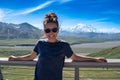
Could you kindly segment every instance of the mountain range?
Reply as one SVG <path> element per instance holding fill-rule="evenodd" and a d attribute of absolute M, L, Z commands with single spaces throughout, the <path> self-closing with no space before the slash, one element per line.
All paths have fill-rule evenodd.
<path fill-rule="evenodd" d="M 28 23 L 15 24 L 11 23 L 6 23 L 0 22 L 0 39 L 8 39 L 21 38 L 39 38 L 41 34 L 41 30 L 35 27 Z"/>
<path fill-rule="evenodd" d="M 0 39 L 14 39 L 18 38 L 16 39 L 23 38 L 27 38 L 25 39 L 34 38 L 39 38 L 44 35 L 43 34 L 42 30 L 26 22 L 25 23 L 17 24 L 10 23 L 0 22 Z M 60 30 L 60 36 L 67 36 L 65 37 L 72 36 L 82 37 L 93 38 L 101 38 L 105 39 L 103 38 L 112 39 L 120 39 L 120 33 L 99 33 L 95 31 L 97 30 L 90 25 L 82 25 L 82 28 L 81 25 L 78 25 L 76 26 L 70 30 L 69 31 L 67 30 Z"/>
<path fill-rule="evenodd" d="M 83 24 L 79 24 L 75 26 L 66 30 L 61 30 L 61 34 L 65 36 L 65 35 L 68 36 L 77 36 L 91 38 L 96 38 L 100 39 L 98 38 L 105 39 L 120 39 L 120 32 L 116 32 L 116 34 L 113 30 L 113 32 L 105 32 L 107 33 L 103 32 L 99 32 L 96 28 L 91 25 Z"/>

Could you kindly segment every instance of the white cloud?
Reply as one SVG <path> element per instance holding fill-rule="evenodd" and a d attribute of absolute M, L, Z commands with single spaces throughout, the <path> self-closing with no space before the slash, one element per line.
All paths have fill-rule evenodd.
<path fill-rule="evenodd" d="M 4 12 L 1 8 L 0 10 L 0 21 L 2 21 L 5 16 Z"/>
<path fill-rule="evenodd" d="M 62 3 L 66 3 L 72 1 L 74 0 L 55 0 L 58 1 L 61 5 Z"/>
<path fill-rule="evenodd" d="M 120 33 L 120 29 L 116 28 L 102 28 L 97 30 L 99 31 L 97 32 L 109 33 Z"/>
<path fill-rule="evenodd" d="M 28 14 L 33 12 L 44 8 L 53 3 L 55 1 L 48 1 L 44 3 L 39 5 L 39 6 L 25 10 L 18 13 L 16 15 L 24 14 Z"/>
<path fill-rule="evenodd" d="M 13 17 L 15 12 L 14 11 L 10 9 L 7 9 L 3 8 L 5 9 L 0 9 L 0 21 L 4 21 L 3 22 L 8 20 L 12 18 L 10 17 Z"/>

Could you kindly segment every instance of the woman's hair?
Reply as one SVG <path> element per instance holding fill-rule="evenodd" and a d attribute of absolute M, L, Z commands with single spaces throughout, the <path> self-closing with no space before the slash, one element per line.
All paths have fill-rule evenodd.
<path fill-rule="evenodd" d="M 46 24 L 51 23 L 56 23 L 57 27 L 59 27 L 58 19 L 57 15 L 53 12 L 49 12 L 49 13 L 45 15 L 43 23 L 45 29 Z"/>

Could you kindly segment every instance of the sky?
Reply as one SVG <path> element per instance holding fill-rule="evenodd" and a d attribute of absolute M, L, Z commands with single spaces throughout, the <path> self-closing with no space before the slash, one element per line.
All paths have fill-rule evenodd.
<path fill-rule="evenodd" d="M 120 0 L 0 0 L 0 22 L 2 22 L 18 24 L 22 23 L 27 22 L 38 28 L 42 29 L 43 28 L 43 24 L 42 24 L 45 14 L 52 11 L 53 12 L 54 12 L 58 15 L 59 19 L 59 23 L 61 28 L 66 30 L 70 30 L 76 26 L 77 25 L 90 25 L 90 26 L 95 28 L 97 32 L 116 32 L 114 33 L 120 32 Z M 79 26 L 82 27 L 84 26 Z"/>

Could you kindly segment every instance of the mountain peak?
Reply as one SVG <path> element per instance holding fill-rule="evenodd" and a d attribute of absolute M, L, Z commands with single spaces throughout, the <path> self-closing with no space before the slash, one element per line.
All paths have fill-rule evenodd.
<path fill-rule="evenodd" d="M 96 28 L 95 28 L 91 25 L 83 24 L 79 23 L 81 24 L 78 24 L 72 28 L 72 32 L 96 32 Z"/>
<path fill-rule="evenodd" d="M 32 26 L 32 25 L 26 22 L 19 24 L 21 26 Z"/>
<path fill-rule="evenodd" d="M 30 29 L 28 30 L 33 29 L 31 30 L 37 29 L 37 28 L 30 24 L 26 22 L 19 24 L 20 28 L 21 28 Z"/>
<path fill-rule="evenodd" d="M 41 34 L 41 30 L 35 27 L 30 24 L 25 22 L 26 23 L 16 24 L 10 23 L 6 23 L 0 22 L 0 39 L 8 39 L 21 38 L 39 38 L 40 34 Z"/>

